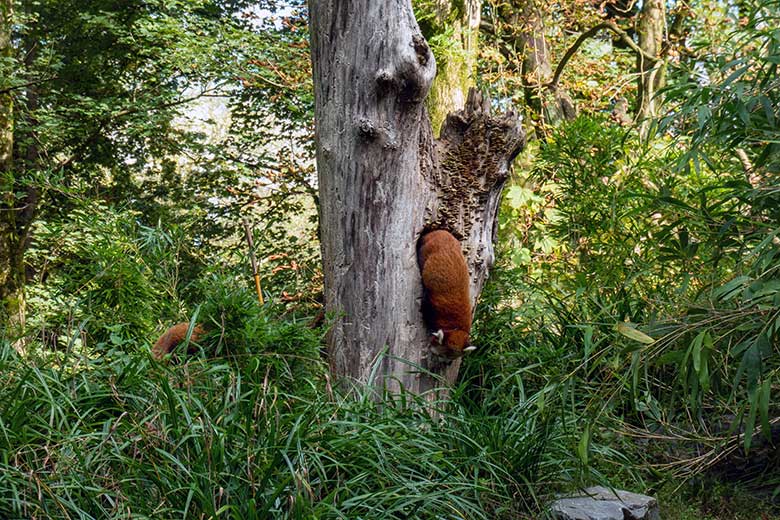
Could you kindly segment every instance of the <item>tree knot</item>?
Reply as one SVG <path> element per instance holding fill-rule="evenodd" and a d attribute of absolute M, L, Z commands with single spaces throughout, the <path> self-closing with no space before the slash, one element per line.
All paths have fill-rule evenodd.
<path fill-rule="evenodd" d="M 414 34 L 412 37 L 412 47 L 414 48 L 419 64 L 426 67 L 430 59 L 431 52 L 425 39 L 421 34 Z"/>

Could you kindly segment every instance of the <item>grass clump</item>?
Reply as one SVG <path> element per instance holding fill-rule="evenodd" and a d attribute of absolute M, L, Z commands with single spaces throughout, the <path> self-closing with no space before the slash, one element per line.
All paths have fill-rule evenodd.
<path fill-rule="evenodd" d="M 357 388 L 345 393 L 332 390 L 319 357 L 319 338 L 309 328 L 265 317 L 244 355 L 219 357 L 194 356 L 184 365 L 156 363 L 144 349 L 86 359 L 74 355 L 57 363 L 48 358 L 23 359 L 5 342 L 0 352 L 0 517 L 42 518 L 516 518 L 539 509 L 540 498 L 550 491 L 549 482 L 568 478 L 562 470 L 571 442 L 561 420 L 537 397 L 514 394 L 514 378 L 506 379 L 504 388 L 469 396 L 462 388 L 432 416 L 428 402 L 411 395 L 385 395 L 377 402 L 374 391 Z"/>

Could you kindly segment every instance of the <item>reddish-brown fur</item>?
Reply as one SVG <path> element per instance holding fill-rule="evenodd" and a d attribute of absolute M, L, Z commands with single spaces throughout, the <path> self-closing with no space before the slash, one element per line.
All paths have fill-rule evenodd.
<path fill-rule="evenodd" d="M 443 339 L 440 343 L 436 337 L 432 341 L 434 348 L 439 355 L 454 358 L 462 356 L 469 345 L 469 337 L 472 320 L 472 313 L 469 290 L 469 271 L 459 242 L 450 232 L 443 230 L 435 230 L 422 236 L 418 244 L 418 258 L 424 290 L 423 313 L 427 325 L 435 332 L 439 330 L 443 331 Z"/>
<path fill-rule="evenodd" d="M 188 322 L 182 322 L 171 327 L 164 333 L 160 337 L 151 350 L 153 358 L 160 360 L 167 354 L 171 353 L 177 345 L 186 339 L 190 323 Z M 197 323 L 194 327 L 190 336 L 190 344 L 197 342 L 202 335 L 205 334 L 205 330 Z M 191 344 L 187 354 L 192 354 L 195 352 Z"/>

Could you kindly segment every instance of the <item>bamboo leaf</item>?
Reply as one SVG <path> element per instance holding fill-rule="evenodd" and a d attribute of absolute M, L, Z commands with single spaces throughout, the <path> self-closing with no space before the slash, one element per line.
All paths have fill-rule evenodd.
<path fill-rule="evenodd" d="M 591 427 L 589 424 L 585 429 L 578 444 L 577 452 L 580 459 L 583 465 L 587 466 L 589 461 L 589 451 L 591 431 Z"/>
<path fill-rule="evenodd" d="M 770 442 L 772 437 L 771 432 L 771 426 L 769 422 L 769 406 L 771 390 L 771 377 L 766 377 L 763 382 L 761 387 L 759 401 L 759 409 L 762 431 L 766 439 Z"/>
<path fill-rule="evenodd" d="M 748 415 L 745 421 L 745 426 L 743 442 L 746 454 L 748 453 L 752 444 L 752 440 L 758 408 L 758 402 L 760 394 L 759 388 L 756 387 L 750 396 L 750 407 Z"/>
<path fill-rule="evenodd" d="M 730 300 L 740 293 L 744 286 L 751 281 L 751 278 L 747 276 L 738 276 L 720 287 L 713 292 L 713 297 L 718 300 L 726 302 Z"/>
<path fill-rule="evenodd" d="M 622 335 L 634 341 L 647 345 L 655 343 L 655 339 L 642 332 L 637 329 L 629 322 L 618 322 L 616 326 L 617 331 Z"/>
<path fill-rule="evenodd" d="M 700 372 L 701 366 L 701 360 L 702 344 L 706 331 L 702 331 L 697 335 L 692 344 L 692 358 L 694 369 L 697 374 Z"/>

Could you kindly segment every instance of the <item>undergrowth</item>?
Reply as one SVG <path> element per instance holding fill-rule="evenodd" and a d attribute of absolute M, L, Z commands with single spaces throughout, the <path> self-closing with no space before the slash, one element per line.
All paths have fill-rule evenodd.
<path fill-rule="evenodd" d="M 114 350 L 90 359 L 74 353 L 59 357 L 21 358 L 7 342 L 0 346 L 0 516 L 11 518 L 491 518 L 536 518 L 551 492 L 579 478 L 579 464 L 572 456 L 570 419 L 558 415 L 554 400 L 541 394 L 525 395 L 516 383 L 523 375 L 511 374 L 477 396 L 456 388 L 451 402 L 431 405 L 422 398 L 406 394 L 377 398 L 369 387 L 338 390 L 343 385 L 331 385 L 319 356 L 320 336 L 306 327 L 268 318 L 253 327 L 252 348 L 238 356 L 209 356 L 208 347 L 185 364 L 157 363 L 148 355 L 148 347 L 126 352 Z"/>

